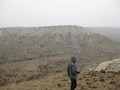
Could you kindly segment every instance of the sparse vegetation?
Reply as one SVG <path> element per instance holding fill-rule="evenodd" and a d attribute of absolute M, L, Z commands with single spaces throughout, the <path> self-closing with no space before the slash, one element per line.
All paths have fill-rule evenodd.
<path fill-rule="evenodd" d="M 117 67 L 118 71 L 119 66 L 120 65 L 115 63 L 109 65 L 106 70 L 96 71 L 94 71 L 95 69 L 101 62 L 109 60 L 116 58 L 120 58 L 120 43 L 100 35 L 100 34 L 91 33 L 85 28 L 77 26 L 52 26 L 50 27 L 37 27 L 25 28 L 21 27 L 9 28 L 0 28 L 1 33 L 0 40 L 0 88 L 5 88 L 5 90 L 15 90 L 15 87 L 11 88 L 8 84 L 14 83 L 16 87 L 20 85 L 20 86 L 22 86 L 17 88 L 22 88 L 22 87 L 27 88 L 25 87 L 30 88 L 34 87 L 34 89 L 38 89 L 42 88 L 44 90 L 49 90 L 47 89 L 54 90 L 68 90 L 68 89 L 70 85 L 67 75 L 65 74 L 67 65 L 69 61 L 71 56 L 76 55 L 77 57 L 77 63 L 78 69 L 82 69 L 79 75 L 78 76 L 78 89 L 82 90 L 84 89 L 86 90 L 99 89 L 99 90 L 104 87 L 107 90 L 110 88 L 114 90 L 116 87 L 119 88 L 119 85 L 115 82 L 118 82 L 120 73 L 118 72 L 120 71 L 112 72 L 110 71 L 112 70 L 116 70 L 115 68 L 113 69 L 113 67 Z M 27 83 L 30 83 L 30 85 L 26 87 Z M 96 85 L 100 84 L 102 86 L 101 87 Z M 113 86 L 110 85 L 112 84 Z"/>

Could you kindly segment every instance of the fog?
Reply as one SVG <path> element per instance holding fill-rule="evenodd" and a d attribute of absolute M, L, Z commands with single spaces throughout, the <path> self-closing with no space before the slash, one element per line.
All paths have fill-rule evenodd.
<path fill-rule="evenodd" d="M 0 0 L 0 27 L 14 27 L 18 26 L 23 27 L 44 26 L 63 25 L 77 25 L 87 27 L 120 27 L 120 0 Z"/>
<path fill-rule="evenodd" d="M 0 32 L 0 37 L 1 35 L 1 30 Z"/>

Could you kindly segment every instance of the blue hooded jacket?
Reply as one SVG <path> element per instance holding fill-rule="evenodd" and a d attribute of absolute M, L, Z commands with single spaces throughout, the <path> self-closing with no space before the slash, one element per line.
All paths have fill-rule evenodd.
<path fill-rule="evenodd" d="M 69 78 L 72 79 L 76 79 L 77 75 L 77 69 L 75 64 L 76 62 L 76 57 L 73 56 L 71 59 L 71 61 L 68 65 L 67 71 L 68 75 Z"/>

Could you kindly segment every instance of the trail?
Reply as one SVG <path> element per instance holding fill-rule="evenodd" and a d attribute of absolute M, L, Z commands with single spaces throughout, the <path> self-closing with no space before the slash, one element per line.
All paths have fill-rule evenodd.
<path fill-rule="evenodd" d="M 113 63 L 116 62 L 120 62 L 120 59 L 115 59 L 113 60 L 104 62 L 98 65 L 98 66 L 95 71 L 101 71 L 102 69 L 105 70 L 108 65 Z"/>

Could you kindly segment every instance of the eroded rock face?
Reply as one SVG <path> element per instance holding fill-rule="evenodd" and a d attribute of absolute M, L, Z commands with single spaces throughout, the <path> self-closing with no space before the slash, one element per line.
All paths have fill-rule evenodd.
<path fill-rule="evenodd" d="M 98 65 L 98 66 L 95 70 L 95 71 L 99 71 L 103 70 L 108 71 L 117 71 L 115 72 L 120 71 L 120 59 L 115 59 L 113 60 L 104 62 Z"/>

